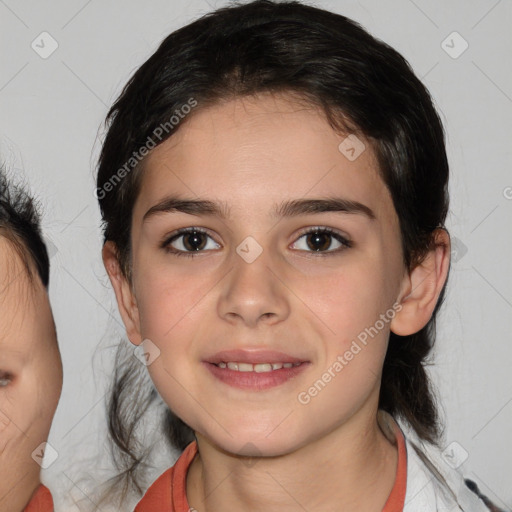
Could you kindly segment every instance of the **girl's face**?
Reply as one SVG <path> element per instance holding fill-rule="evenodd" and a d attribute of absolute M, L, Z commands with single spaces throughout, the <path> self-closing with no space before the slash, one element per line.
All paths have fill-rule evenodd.
<path fill-rule="evenodd" d="M 151 377 L 168 406 L 196 431 L 230 453 L 276 455 L 292 451 L 334 431 L 342 424 L 352 424 L 355 430 L 375 415 L 389 331 L 408 280 L 402 257 L 398 219 L 389 192 L 380 177 L 375 155 L 368 141 L 335 133 L 320 112 L 288 97 L 265 94 L 252 99 L 237 99 L 194 112 L 177 133 L 149 154 L 132 219 L 132 286 L 124 281 L 115 288 L 131 342 L 138 344 L 145 338 Z M 177 231 L 194 228 L 201 233 L 185 234 Z"/>
<path fill-rule="evenodd" d="M 5 497 L 8 491 L 15 490 L 22 497 L 24 486 L 37 485 L 41 467 L 35 462 L 42 462 L 39 449 L 32 458 L 33 452 L 47 439 L 62 387 L 62 366 L 47 292 L 34 271 L 34 280 L 30 280 L 22 261 L 7 239 L 0 235 L 0 482 L 0 497 Z M 13 499 L 13 494 L 9 493 L 8 499 Z"/>

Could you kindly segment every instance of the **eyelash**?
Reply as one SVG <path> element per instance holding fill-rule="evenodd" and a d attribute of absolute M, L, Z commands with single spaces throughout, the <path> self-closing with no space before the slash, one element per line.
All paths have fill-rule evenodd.
<path fill-rule="evenodd" d="M 320 257 L 336 255 L 348 248 L 352 247 L 352 242 L 337 232 L 329 228 L 321 227 L 313 227 L 301 232 L 297 239 L 297 240 L 310 233 L 326 234 L 331 236 L 344 246 L 334 250 L 324 251 L 304 251 L 309 253 L 314 257 Z M 197 256 L 206 251 L 183 251 L 174 249 L 169 244 L 184 235 L 192 233 L 201 233 L 210 236 L 207 231 L 201 228 L 192 227 L 180 229 L 170 237 L 166 238 L 161 244 L 161 247 L 169 253 L 179 257 L 185 257 L 192 258 Z"/>

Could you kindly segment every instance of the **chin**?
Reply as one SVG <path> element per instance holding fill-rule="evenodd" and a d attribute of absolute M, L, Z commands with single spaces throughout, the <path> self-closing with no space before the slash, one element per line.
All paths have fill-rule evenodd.
<path fill-rule="evenodd" d="M 282 435 L 274 436 L 270 439 L 260 432 L 250 431 L 237 432 L 233 432 L 231 437 L 223 431 L 222 436 L 214 435 L 202 435 L 208 439 L 211 444 L 224 451 L 233 455 L 252 458 L 263 457 L 275 457 L 285 455 L 294 451 L 307 442 L 304 439 L 301 444 L 300 440 L 294 440 L 287 432 L 283 432 Z"/>

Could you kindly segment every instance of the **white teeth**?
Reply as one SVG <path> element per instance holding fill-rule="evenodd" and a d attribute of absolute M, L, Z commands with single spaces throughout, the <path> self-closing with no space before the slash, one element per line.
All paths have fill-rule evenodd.
<path fill-rule="evenodd" d="M 260 373 L 272 371 L 272 365 L 267 363 L 263 363 L 265 364 L 258 364 L 254 365 L 254 371 L 258 373 Z"/>
<path fill-rule="evenodd" d="M 302 363 L 299 362 L 295 363 L 260 363 L 256 364 L 236 362 L 219 362 L 217 365 L 218 367 L 223 369 L 227 368 L 231 370 L 242 372 L 249 372 L 264 373 L 285 368 L 287 369 L 298 366 Z"/>

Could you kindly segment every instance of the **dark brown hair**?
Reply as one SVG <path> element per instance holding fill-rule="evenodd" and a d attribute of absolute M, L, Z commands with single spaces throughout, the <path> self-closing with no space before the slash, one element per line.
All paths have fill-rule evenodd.
<path fill-rule="evenodd" d="M 19 256 L 25 268 L 30 279 L 34 279 L 34 269 L 44 285 L 48 289 L 49 281 L 49 257 L 40 227 L 40 215 L 35 201 L 24 186 L 8 179 L 6 171 L 0 167 L 0 235 L 5 237 L 10 243 Z"/>
<path fill-rule="evenodd" d="M 297 2 L 258 1 L 221 8 L 170 34 L 151 57 L 136 71 L 108 113 L 106 123 L 108 128 L 99 160 L 96 194 L 99 200 L 104 226 L 104 239 L 115 243 L 123 272 L 130 279 L 130 229 L 133 208 L 144 172 L 141 148 L 154 146 L 172 136 L 187 120 L 184 105 L 196 103 L 195 110 L 230 99 L 266 92 L 294 94 L 322 110 L 333 128 L 342 132 L 359 133 L 371 142 L 378 158 L 382 178 L 390 192 L 400 223 L 404 263 L 409 270 L 419 263 L 433 245 L 435 229 L 444 225 L 448 207 L 448 165 L 442 124 L 427 90 L 402 56 L 388 45 L 374 38 L 359 25 L 343 16 Z M 391 333 L 383 370 L 379 407 L 409 423 L 421 439 L 435 443 L 439 435 L 438 413 L 425 366 L 434 341 L 436 315 L 444 295 L 444 288 L 432 318 L 417 334 L 401 337 Z M 140 396 L 141 402 L 134 401 L 131 362 L 117 367 L 109 405 L 110 431 L 113 441 L 123 454 L 125 474 L 134 478 L 135 470 L 141 461 L 133 434 L 135 424 L 146 407 L 156 396 L 154 390 Z M 169 440 L 180 450 L 193 438 L 193 431 L 168 411 L 165 427 Z M 171 120 L 173 115 L 180 120 L 176 125 Z"/>

